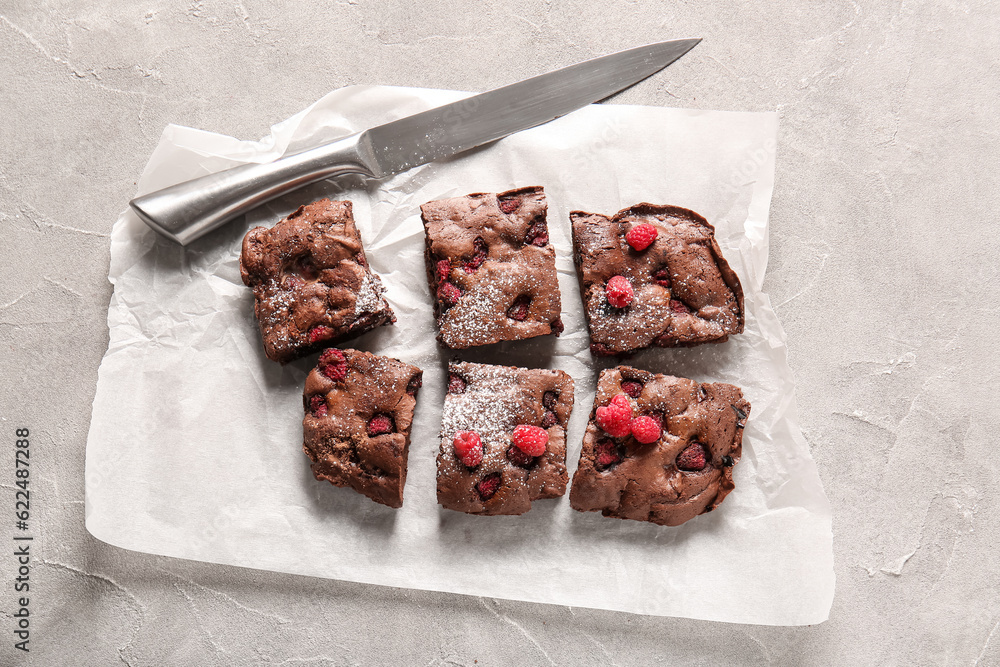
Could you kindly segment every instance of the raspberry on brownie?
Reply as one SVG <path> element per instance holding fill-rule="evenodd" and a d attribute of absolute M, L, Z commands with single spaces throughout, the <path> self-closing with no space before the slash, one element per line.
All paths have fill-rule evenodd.
<path fill-rule="evenodd" d="M 661 525 L 677 526 L 700 514 L 715 509 L 733 489 L 732 468 L 741 458 L 743 429 L 751 407 L 738 387 L 722 383 L 700 384 L 691 380 L 648 372 L 625 366 L 604 370 L 599 377 L 594 411 L 584 437 L 580 460 L 572 481 L 569 504 L 578 511 L 600 511 L 606 516 L 650 522 Z M 620 427 L 628 420 L 628 431 Z"/>
<path fill-rule="evenodd" d="M 351 202 L 322 199 L 297 210 L 271 228 L 257 227 L 250 230 L 244 238 L 240 260 L 241 278 L 252 289 L 255 297 L 255 312 L 261 331 L 266 357 L 283 364 L 395 320 L 394 314 L 382 295 L 384 288 L 380 280 L 368 267 L 360 235 L 354 223 Z"/>
<path fill-rule="evenodd" d="M 307 377 L 303 394 L 305 414 L 303 420 L 304 450 L 312 462 L 311 468 L 317 480 L 326 480 L 337 486 L 350 487 L 377 502 L 395 508 L 402 506 L 407 467 L 409 440 L 417 393 L 421 385 L 422 371 L 415 366 L 393 359 L 355 350 L 329 348 L 321 354 L 317 366 Z"/>
<path fill-rule="evenodd" d="M 437 501 L 446 508 L 471 514 L 492 515 L 517 515 L 529 511 L 533 500 L 560 497 L 565 493 L 568 477 L 565 464 L 565 430 L 572 410 L 574 397 L 573 381 L 566 373 L 556 370 L 530 369 L 452 361 L 449 365 L 449 379 L 442 419 L 441 444 L 437 462 Z"/>
<path fill-rule="evenodd" d="M 744 327 L 743 294 L 739 279 L 724 258 L 714 236 L 714 228 L 700 215 L 684 208 L 643 203 L 623 210 L 613 217 L 579 211 L 571 211 L 575 261 L 578 270 L 593 354 L 600 356 L 627 355 L 648 347 L 673 347 L 725 341 L 730 334 L 742 333 Z"/>
<path fill-rule="evenodd" d="M 549 242 L 546 220 L 547 204 L 542 187 L 527 187 L 497 194 L 481 193 L 425 203 L 421 208 L 426 235 L 426 260 L 440 342 L 449 348 L 461 349 L 509 340 L 520 340 L 562 331 L 561 306 L 554 251 Z"/>

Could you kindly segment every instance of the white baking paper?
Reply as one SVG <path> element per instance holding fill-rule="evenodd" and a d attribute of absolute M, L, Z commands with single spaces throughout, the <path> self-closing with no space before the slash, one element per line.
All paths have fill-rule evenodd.
<path fill-rule="evenodd" d="M 110 278 L 115 287 L 108 314 L 110 345 L 102 362 L 86 450 L 86 526 L 95 537 L 119 547 L 168 556 L 361 582 L 539 602 L 754 624 L 812 624 L 827 620 L 834 589 L 830 507 L 797 423 L 792 376 L 787 365 L 783 331 L 761 287 L 768 255 L 767 219 L 775 166 L 777 115 L 610 105 L 595 105 L 462 156 L 413 169 L 381 183 L 359 179 L 325 182 L 285 197 L 185 248 L 160 238 L 126 210 L 113 227 Z M 550 234 L 557 253 L 565 334 L 458 353 L 460 359 L 564 369 L 575 379 L 577 400 L 568 432 L 568 469 L 575 470 L 598 370 L 613 363 L 591 359 L 571 252 L 568 211 L 578 209 L 610 214 L 639 201 L 674 204 L 700 211 L 716 228 L 719 243 L 746 291 L 746 332 L 723 344 L 641 353 L 630 363 L 653 371 L 741 385 L 753 408 L 745 433 L 743 461 L 734 469 L 736 488 L 717 511 L 672 528 L 575 512 L 565 498 L 539 502 L 521 517 L 478 517 L 442 509 L 435 502 L 435 460 L 448 352 L 437 346 L 425 273 L 419 203 L 440 198 L 540 184 L 547 190 Z M 419 365 L 425 372 L 413 429 L 404 508 L 388 509 L 354 492 L 314 480 L 301 448 L 302 386 L 314 357 L 282 367 L 264 358 L 249 291 L 240 280 L 238 257 L 243 234 L 321 196 L 351 199 L 371 265 L 383 280 L 399 322 L 359 338 L 352 345 Z M 260 162 L 462 97 L 466 92 L 380 87 L 351 87 L 334 91 L 254 143 L 178 126 L 167 127 L 139 182 L 139 194 L 245 162 Z"/>

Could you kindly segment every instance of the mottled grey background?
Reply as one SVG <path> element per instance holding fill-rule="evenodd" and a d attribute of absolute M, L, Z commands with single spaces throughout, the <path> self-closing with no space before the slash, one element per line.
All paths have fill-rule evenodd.
<path fill-rule="evenodd" d="M 425 3 L 379 0 L 279 3 L 248 0 L 40 2 L 0 0 L 0 441 L 0 540 L 10 535 L 14 427 L 32 429 L 33 544 L 31 665 L 390 664 L 950 664 L 1000 665 L 1000 571 L 996 387 L 1000 365 L 993 350 L 998 314 L 1000 164 L 1000 6 L 985 2 L 591 2 Z M 737 626 L 391 589 L 193 563 L 126 552 L 95 541 L 84 529 L 84 449 L 99 362 L 107 344 L 109 233 L 164 125 L 171 122 L 253 139 L 330 90 L 347 84 L 370 83 L 483 90 L 584 58 L 650 41 L 698 35 L 706 40 L 675 65 L 614 101 L 711 109 L 780 111 L 777 182 L 771 217 L 772 260 L 766 287 L 786 328 L 802 422 L 833 505 L 838 591 L 829 622 L 805 629 Z M 0 664 L 20 664 L 25 657 L 12 649 L 13 557 L 0 555 Z"/>

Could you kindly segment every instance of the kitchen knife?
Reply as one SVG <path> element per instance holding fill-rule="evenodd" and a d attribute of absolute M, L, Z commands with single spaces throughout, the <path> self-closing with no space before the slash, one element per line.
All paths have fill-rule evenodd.
<path fill-rule="evenodd" d="M 619 92 L 665 68 L 699 43 L 701 39 L 681 39 L 641 46 L 586 61 L 403 118 L 265 164 L 251 163 L 201 177 L 132 199 L 129 206 L 153 229 L 183 246 L 261 204 L 311 183 L 349 173 L 359 173 L 378 180 L 440 158 L 447 157 L 544 123 Z"/>

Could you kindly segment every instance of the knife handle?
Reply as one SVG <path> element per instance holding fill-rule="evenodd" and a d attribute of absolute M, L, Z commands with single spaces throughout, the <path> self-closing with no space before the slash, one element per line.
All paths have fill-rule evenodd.
<path fill-rule="evenodd" d="M 375 176 L 369 165 L 374 163 L 364 133 L 358 133 L 321 146 L 284 157 L 269 163 L 252 163 L 207 175 L 138 197 L 130 201 L 130 206 L 145 223 L 162 235 L 182 245 L 187 244 L 256 207 L 279 196 L 317 181 L 350 173 Z"/>

